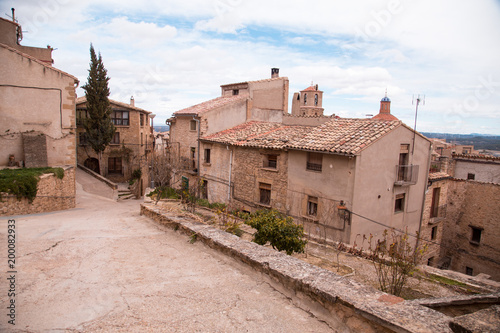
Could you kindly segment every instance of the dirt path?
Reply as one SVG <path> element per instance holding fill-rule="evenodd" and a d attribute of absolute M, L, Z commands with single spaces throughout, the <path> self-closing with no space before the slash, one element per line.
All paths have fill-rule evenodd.
<path fill-rule="evenodd" d="M 191 244 L 188 237 L 157 225 L 147 218 L 139 216 L 139 201 L 116 202 L 84 191 L 82 185 L 77 186 L 77 208 L 66 211 L 15 217 L 17 250 L 16 301 L 16 326 L 9 325 L 5 315 L 0 316 L 0 332 L 61 332 L 65 331 L 84 332 L 330 332 L 335 331 L 308 313 L 294 306 L 291 301 L 267 284 L 254 272 L 198 242 Z M 0 243 L 6 245 L 7 217 L 0 220 Z M 4 269 L 1 275 L 0 292 L 4 295 L 8 288 Z M 6 268 L 6 246 L 2 246 L 1 261 Z M 0 307 L 7 308 L 6 298 L 1 296 Z"/>

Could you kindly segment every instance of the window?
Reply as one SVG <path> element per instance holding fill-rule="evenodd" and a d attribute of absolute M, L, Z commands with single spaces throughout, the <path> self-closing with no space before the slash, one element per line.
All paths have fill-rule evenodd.
<path fill-rule="evenodd" d="M 318 94 L 315 94 L 314 103 L 315 106 L 318 106 Z"/>
<path fill-rule="evenodd" d="M 113 111 L 111 115 L 111 119 L 114 125 L 124 126 L 128 126 L 129 124 L 129 112 L 127 111 Z"/>
<path fill-rule="evenodd" d="M 310 216 L 317 216 L 318 206 L 318 198 L 309 196 L 308 198 L 307 207 L 307 215 Z"/>
<path fill-rule="evenodd" d="M 182 176 L 181 185 L 181 189 L 184 191 L 188 191 L 189 189 L 189 179 L 186 177 Z"/>
<path fill-rule="evenodd" d="M 208 199 L 208 182 L 207 180 L 203 180 L 202 183 L 201 191 L 201 195 L 202 199 Z"/>
<path fill-rule="evenodd" d="M 406 166 L 408 165 L 409 147 L 409 144 L 401 144 L 400 147 L 399 163 L 398 172 L 398 181 L 403 181 L 407 179 L 407 170 Z"/>
<path fill-rule="evenodd" d="M 264 159 L 264 163 L 263 167 L 266 168 L 276 169 L 277 167 L 277 160 L 278 156 L 276 155 L 265 155 Z"/>
<path fill-rule="evenodd" d="M 481 240 L 481 236 L 482 232 L 483 229 L 481 228 L 470 226 L 472 230 L 471 238 L 470 242 L 474 244 L 479 244 Z"/>
<path fill-rule="evenodd" d="M 122 171 L 122 158 L 120 157 L 112 157 L 108 158 L 108 172 L 111 173 L 121 173 Z"/>
<path fill-rule="evenodd" d="M 211 155 L 211 149 L 207 148 L 204 151 L 204 157 L 205 163 L 210 163 Z"/>
<path fill-rule="evenodd" d="M 83 146 L 88 144 L 88 136 L 86 132 L 82 132 L 80 133 L 79 134 L 79 144 Z"/>
<path fill-rule="evenodd" d="M 466 274 L 472 276 L 473 274 L 473 268 L 469 267 L 466 266 Z"/>
<path fill-rule="evenodd" d="M 309 170 L 318 171 L 322 171 L 322 157 L 323 155 L 319 153 L 313 153 L 309 152 L 307 156 L 307 164 L 306 169 Z"/>
<path fill-rule="evenodd" d="M 435 240 L 437 237 L 437 226 L 434 226 L 431 231 L 431 240 Z"/>
<path fill-rule="evenodd" d="M 271 203 L 271 184 L 263 183 L 259 183 L 259 191 L 260 193 L 259 202 L 264 205 L 268 205 L 268 207 Z"/>
<path fill-rule="evenodd" d="M 195 120 L 191 120 L 190 123 L 190 130 L 192 131 L 196 131 L 197 129 L 197 122 Z"/>
<path fill-rule="evenodd" d="M 82 108 L 77 108 L 76 111 L 76 124 L 79 125 L 83 125 L 84 122 L 87 117 L 88 119 L 88 114 L 86 109 Z"/>
<path fill-rule="evenodd" d="M 467 180 L 475 180 L 475 174 L 473 173 L 468 173 L 467 178 Z"/>
<path fill-rule="evenodd" d="M 431 208 L 430 217 L 433 218 L 438 217 L 439 211 L 439 202 L 440 192 L 440 188 L 434 188 L 433 191 L 432 197 Z"/>
<path fill-rule="evenodd" d="M 394 212 L 403 212 L 404 210 L 405 198 L 405 194 L 398 194 L 397 196 L 396 194 L 395 207 Z"/>
<path fill-rule="evenodd" d="M 307 105 L 307 94 L 304 94 L 304 105 Z"/>
<path fill-rule="evenodd" d="M 120 144 L 120 134 L 119 132 L 115 132 L 115 133 L 110 144 Z"/>
<path fill-rule="evenodd" d="M 140 114 L 140 126 L 144 126 L 144 115 L 142 114 Z"/>
<path fill-rule="evenodd" d="M 233 89 L 232 94 L 235 95 L 239 95 L 239 89 Z"/>
<path fill-rule="evenodd" d="M 191 157 L 192 169 L 195 170 L 196 168 L 196 149 L 197 148 L 191 147 L 190 151 L 191 153 Z"/>
<path fill-rule="evenodd" d="M 140 136 L 140 140 L 141 146 L 144 144 L 143 139 L 143 134 L 141 131 Z"/>

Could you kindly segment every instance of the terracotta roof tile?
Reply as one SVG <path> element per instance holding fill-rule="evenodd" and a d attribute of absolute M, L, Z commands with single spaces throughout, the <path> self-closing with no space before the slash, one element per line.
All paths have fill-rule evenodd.
<path fill-rule="evenodd" d="M 280 123 L 275 123 L 251 121 L 223 131 L 201 138 L 205 141 L 215 142 L 225 144 L 250 147 L 276 149 L 281 149 L 286 148 L 289 142 L 295 138 L 304 135 L 311 128 L 307 126 L 284 125 Z"/>
<path fill-rule="evenodd" d="M 178 111 L 174 113 L 174 115 L 199 114 L 224 106 L 228 105 L 237 101 L 246 100 L 247 96 L 234 95 L 234 96 L 223 97 L 219 97 L 184 109 Z"/>
<path fill-rule="evenodd" d="M 120 102 L 110 99 L 109 100 L 111 104 L 113 104 L 117 105 L 121 107 L 132 109 L 138 111 L 139 111 L 150 114 L 151 112 L 138 107 L 132 106 L 129 104 Z M 83 96 L 76 99 L 76 104 L 78 107 L 78 104 L 86 103 L 86 96 Z"/>
<path fill-rule="evenodd" d="M 204 137 L 203 140 L 225 144 L 252 147 L 276 149 L 281 149 L 285 148 L 325 152 L 339 154 L 355 155 L 395 128 L 401 125 L 401 121 L 385 121 L 365 119 L 339 119 L 335 118 L 319 126 L 313 127 L 309 126 L 285 125 L 278 123 L 256 122 L 250 122 Z"/>

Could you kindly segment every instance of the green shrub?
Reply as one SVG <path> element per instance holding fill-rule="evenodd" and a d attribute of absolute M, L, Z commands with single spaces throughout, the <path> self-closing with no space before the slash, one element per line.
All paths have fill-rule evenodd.
<path fill-rule="evenodd" d="M 37 187 L 40 175 L 49 173 L 53 173 L 58 179 L 62 179 L 64 176 L 64 170 L 61 168 L 24 168 L 22 169 L 6 169 L 0 170 L 0 192 L 8 193 L 16 196 L 19 201 L 23 197 L 28 199 L 30 203 L 35 199 L 38 189 Z"/>
<path fill-rule="evenodd" d="M 142 176 L 142 171 L 139 167 L 138 169 L 134 169 L 132 173 L 132 179 L 140 179 Z"/>
<path fill-rule="evenodd" d="M 265 245 L 268 241 L 273 248 L 281 251 L 285 251 L 289 255 L 295 252 L 298 253 L 303 253 L 307 240 L 303 240 L 304 234 L 303 227 L 294 223 L 292 217 L 287 217 L 281 213 L 275 210 L 262 210 L 255 213 L 245 223 L 257 230 L 257 231 L 254 235 L 253 241 L 261 245 Z"/>

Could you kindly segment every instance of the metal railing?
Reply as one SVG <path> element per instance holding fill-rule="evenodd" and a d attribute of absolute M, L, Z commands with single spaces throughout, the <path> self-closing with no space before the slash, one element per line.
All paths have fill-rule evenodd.
<path fill-rule="evenodd" d="M 418 179 L 419 166 L 417 165 L 397 165 L 396 168 L 396 178 L 395 185 L 403 186 L 406 185 L 413 185 L 417 183 Z"/>

